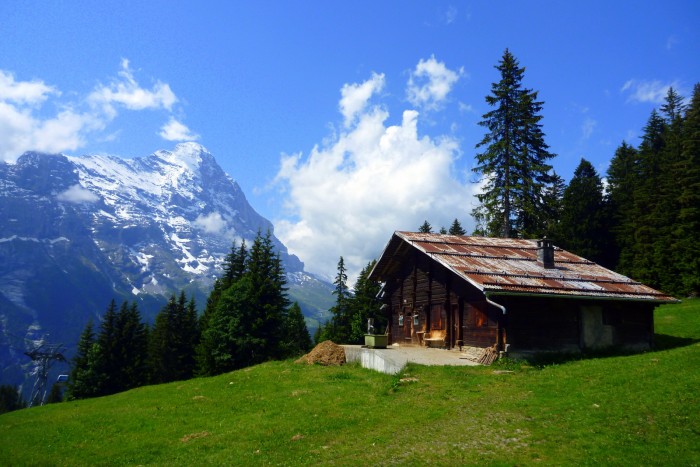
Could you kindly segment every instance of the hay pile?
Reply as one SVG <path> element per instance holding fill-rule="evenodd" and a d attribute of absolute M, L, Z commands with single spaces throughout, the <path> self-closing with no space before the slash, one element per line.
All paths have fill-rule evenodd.
<path fill-rule="evenodd" d="M 336 344 L 329 340 L 327 340 L 317 345 L 312 351 L 298 359 L 296 363 L 318 364 L 326 366 L 333 365 L 339 366 L 346 363 L 346 358 L 344 348 Z"/>

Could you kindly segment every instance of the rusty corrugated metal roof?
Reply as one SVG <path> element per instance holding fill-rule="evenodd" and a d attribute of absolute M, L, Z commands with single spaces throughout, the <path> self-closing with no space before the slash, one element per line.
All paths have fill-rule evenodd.
<path fill-rule="evenodd" d="M 674 298 L 574 254 L 555 247 L 553 268 L 546 269 L 537 259 L 537 240 L 473 237 L 407 232 L 395 232 L 371 275 L 381 280 L 388 270 L 396 266 L 394 258 L 409 245 L 425 254 L 487 294 L 500 295 L 546 295 L 662 302 L 677 301 Z"/>

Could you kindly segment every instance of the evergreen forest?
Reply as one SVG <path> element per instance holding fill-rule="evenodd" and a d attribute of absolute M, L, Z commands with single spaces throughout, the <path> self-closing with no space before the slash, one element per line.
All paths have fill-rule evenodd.
<path fill-rule="evenodd" d="M 487 131 L 477 146 L 475 172 L 484 186 L 472 215 L 477 223 L 474 235 L 511 238 L 536 238 L 546 236 L 553 239 L 556 245 L 667 293 L 680 297 L 696 296 L 700 290 L 700 84 L 696 84 L 689 100 L 670 87 L 659 109 L 653 110 L 642 130 L 641 142 L 637 148 L 623 141 L 616 150 L 604 177 L 598 174 L 591 163 L 582 158 L 567 186 L 549 162 L 557 156 L 549 151 L 541 125 L 543 102 L 538 99 L 538 93 L 523 86 L 524 69 L 507 48 L 497 67 L 501 79 L 494 84 L 485 102 L 493 109 L 483 115 L 480 125 Z M 432 227 L 426 220 L 418 230 L 429 233 Z"/>

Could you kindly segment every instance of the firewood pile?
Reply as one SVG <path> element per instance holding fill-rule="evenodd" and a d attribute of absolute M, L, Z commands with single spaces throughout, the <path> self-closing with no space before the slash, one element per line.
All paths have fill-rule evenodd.
<path fill-rule="evenodd" d="M 497 359 L 499 355 L 498 351 L 496 349 L 496 345 L 483 349 L 482 356 L 476 361 L 479 363 L 485 365 L 489 365 L 493 363 Z"/>
<path fill-rule="evenodd" d="M 498 352 L 495 345 L 487 348 L 473 347 L 464 347 L 463 352 L 466 359 L 473 361 L 477 363 L 485 365 L 489 365 L 493 363 L 498 357 Z"/>

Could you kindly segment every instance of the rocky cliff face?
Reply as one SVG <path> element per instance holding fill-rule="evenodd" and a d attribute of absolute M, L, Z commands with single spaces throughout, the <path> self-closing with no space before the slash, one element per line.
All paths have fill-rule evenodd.
<path fill-rule="evenodd" d="M 98 155 L 74 157 L 26 152 L 15 164 L 0 164 L 0 361 L 3 367 L 0 381 L 14 383 L 23 380 L 29 367 L 23 353 L 27 345 L 44 340 L 65 343 L 71 350 L 88 318 L 97 321 L 111 299 L 137 301 L 146 318 L 152 317 L 172 293 L 185 289 L 202 305 L 234 240 L 250 245 L 258 232 L 273 232 L 273 225 L 250 206 L 237 183 L 224 172 L 206 149 L 194 142 L 176 145 L 173 151 L 158 151 L 148 157 L 129 159 Z M 330 301 L 330 286 L 305 273 L 302 262 L 273 237 L 288 274 L 292 299 L 311 295 L 314 299 L 300 299 L 302 307 L 312 323 L 321 318 Z"/>

